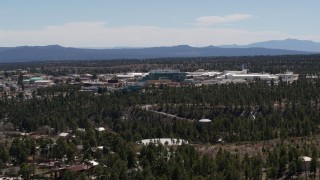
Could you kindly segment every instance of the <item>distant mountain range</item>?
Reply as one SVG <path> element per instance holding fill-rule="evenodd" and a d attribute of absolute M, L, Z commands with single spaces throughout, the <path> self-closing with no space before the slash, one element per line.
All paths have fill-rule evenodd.
<path fill-rule="evenodd" d="M 320 52 L 320 43 L 315 42 L 306 40 L 288 39 L 284 40 L 274 40 L 262 42 L 255 43 L 247 45 L 227 45 L 221 46 L 219 47 L 228 48 L 245 48 L 258 47 L 263 48 L 278 49 L 282 49 L 298 51 L 315 52 Z"/>
<path fill-rule="evenodd" d="M 213 56 L 244 56 L 267 55 L 282 55 L 305 54 L 312 54 L 320 52 L 320 43 L 316 43 L 311 41 L 304 41 L 289 39 L 282 41 L 272 41 L 256 43 L 244 46 L 235 45 L 221 46 L 219 47 L 215 46 L 211 46 L 198 48 L 185 45 L 166 47 L 138 48 L 122 48 L 110 49 L 68 48 L 57 45 L 43 46 L 32 46 L 10 47 L 0 47 L 0 62 L 12 62 L 35 61 L 42 61 L 51 60 L 55 61 L 66 60 L 101 60 L 124 59 L 142 59 L 153 58 L 176 57 L 190 57 Z"/>

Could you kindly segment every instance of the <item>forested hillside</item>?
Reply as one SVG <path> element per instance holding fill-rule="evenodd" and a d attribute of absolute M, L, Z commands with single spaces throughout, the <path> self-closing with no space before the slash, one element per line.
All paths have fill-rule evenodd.
<path fill-rule="evenodd" d="M 26 133 L 37 132 L 48 135 L 48 139 L 34 139 L 29 137 L 17 138 L 1 142 L 0 155 L 0 167 L 4 169 L 9 162 L 21 166 L 19 173 L 31 178 L 32 166 L 28 163 L 36 153 L 37 146 L 42 160 L 63 160 L 71 163 L 77 161 L 75 157 L 78 145 L 83 146 L 81 160 L 95 159 L 100 163 L 91 173 L 102 179 L 247 179 L 303 177 L 307 173 L 313 178 L 316 174 L 319 143 L 318 138 L 320 134 L 320 79 L 308 77 L 320 73 L 319 56 L 283 56 L 279 57 L 243 57 L 238 60 L 231 58 L 214 59 L 207 58 L 190 61 L 190 59 L 137 61 L 139 60 L 112 62 L 68 62 L 64 64 L 52 63 L 62 72 L 68 67 L 84 67 L 85 63 L 93 67 L 90 72 L 111 71 L 107 66 L 113 67 L 114 71 L 143 69 L 171 67 L 189 70 L 197 68 L 214 69 L 238 69 L 241 64 L 250 64 L 251 71 L 259 71 L 263 69 L 269 72 L 278 72 L 284 70 L 290 70 L 300 74 L 299 80 L 289 83 L 282 81 L 278 83 L 259 81 L 241 84 L 205 85 L 198 87 L 192 85 L 183 87 L 171 88 L 166 86 L 150 87 L 134 92 L 109 91 L 100 89 L 98 93 L 80 92 L 78 85 L 62 85 L 39 89 L 33 93 L 33 99 L 24 99 L 23 94 L 15 98 L 1 97 L 0 102 L 1 129 L 19 130 Z M 171 146 L 150 144 L 145 147 L 138 142 L 148 138 L 175 138 L 187 140 L 191 143 L 180 146 Z M 237 146 L 256 143 L 264 145 L 258 153 L 244 153 L 228 151 L 227 146 Z M 39 70 L 54 74 L 54 68 L 46 63 L 31 64 L 32 70 Z M 66 172 L 63 179 L 86 178 L 87 173 L 77 174 L 73 172 Z M 75 137 L 67 139 L 61 138 L 53 139 L 49 138 L 62 132 L 71 132 Z M 306 173 L 301 156 L 309 156 L 313 159 Z M 204 153 L 205 149 L 212 146 L 216 147 L 215 154 Z M 198 120 L 204 118 L 212 119 L 211 123 L 200 123 Z M 3 66 L 9 69 L 14 66 L 26 66 L 26 64 L 10 65 Z M 97 131 L 95 127 L 105 127 L 106 131 Z M 103 145 L 102 151 L 96 148 Z"/>

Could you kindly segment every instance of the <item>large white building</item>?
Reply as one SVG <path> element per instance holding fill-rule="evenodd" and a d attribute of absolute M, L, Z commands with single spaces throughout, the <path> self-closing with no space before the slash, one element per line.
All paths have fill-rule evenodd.
<path fill-rule="evenodd" d="M 201 69 L 198 70 L 193 72 L 187 72 L 187 79 L 190 78 L 205 77 L 214 77 L 221 74 L 221 72 L 215 71 L 208 71 Z"/>
<path fill-rule="evenodd" d="M 224 75 L 225 79 L 229 79 L 233 80 L 238 79 L 250 81 L 260 80 L 269 81 L 274 80 L 278 80 L 278 77 L 274 75 L 268 74 L 251 73 L 249 74 L 237 74 L 229 73 Z"/>
<path fill-rule="evenodd" d="M 33 85 L 39 87 L 46 87 L 51 86 L 56 84 L 51 80 L 38 80 L 34 81 Z"/>
<path fill-rule="evenodd" d="M 294 74 L 293 72 L 289 71 L 288 71 L 284 73 L 276 74 L 276 76 L 277 76 L 283 80 L 284 81 L 294 81 L 298 79 L 298 74 Z"/>

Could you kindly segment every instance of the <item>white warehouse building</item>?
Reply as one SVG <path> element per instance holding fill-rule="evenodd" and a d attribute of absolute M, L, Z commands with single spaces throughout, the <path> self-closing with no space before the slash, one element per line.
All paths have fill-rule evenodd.
<path fill-rule="evenodd" d="M 250 81 L 260 80 L 269 81 L 274 80 L 278 80 L 278 77 L 274 75 L 268 74 L 261 74 L 257 73 L 247 74 L 233 74 L 229 73 L 225 75 L 225 79 L 229 79 L 233 80 L 238 79 Z"/>

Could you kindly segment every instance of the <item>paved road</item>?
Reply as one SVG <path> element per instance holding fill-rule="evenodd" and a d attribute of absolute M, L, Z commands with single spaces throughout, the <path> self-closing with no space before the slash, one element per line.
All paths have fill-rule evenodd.
<path fill-rule="evenodd" d="M 169 117 L 183 120 L 192 121 L 193 121 L 193 120 L 180 117 L 179 117 L 175 115 L 163 112 L 161 112 L 150 109 L 152 106 L 153 105 L 144 105 L 140 107 L 142 108 L 141 109 L 151 112 L 158 114 L 159 114 Z"/>

